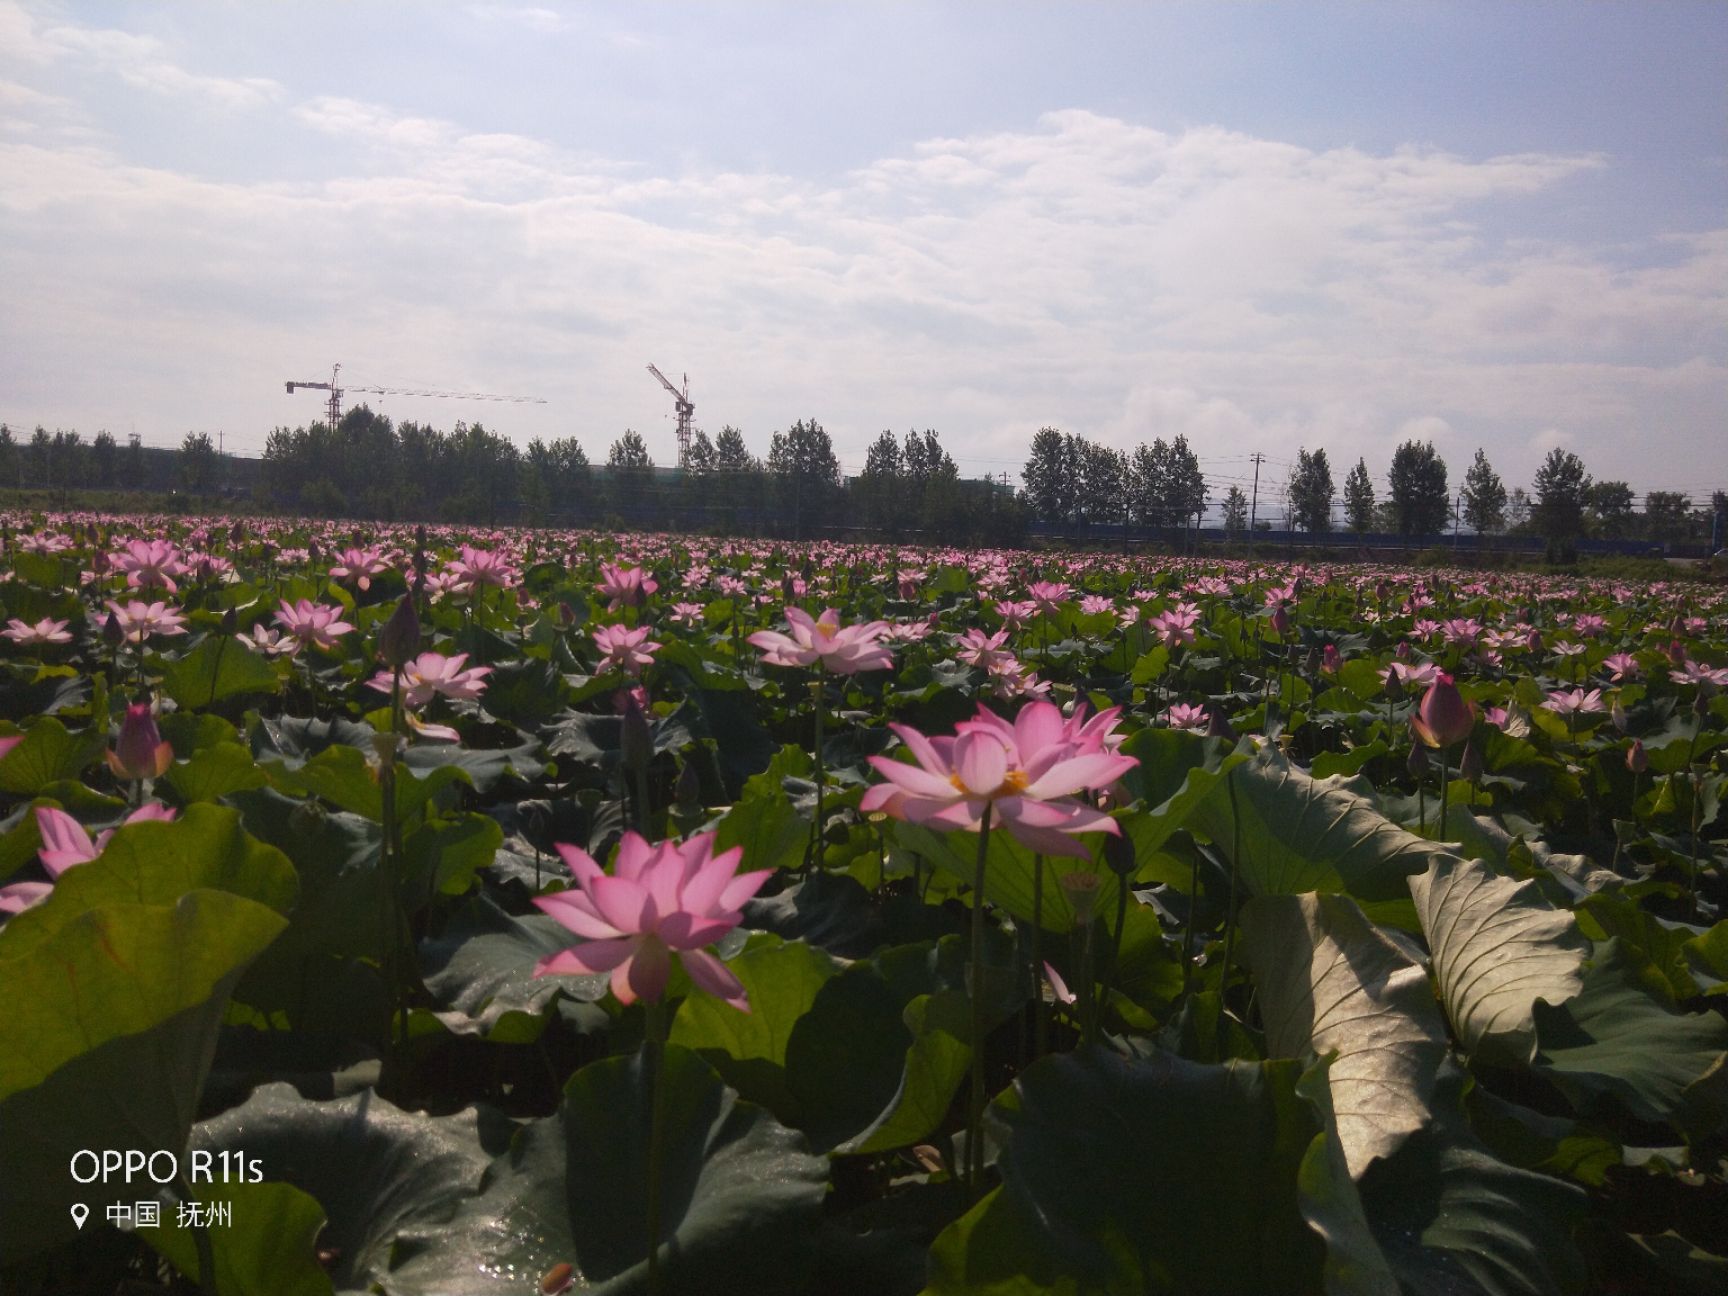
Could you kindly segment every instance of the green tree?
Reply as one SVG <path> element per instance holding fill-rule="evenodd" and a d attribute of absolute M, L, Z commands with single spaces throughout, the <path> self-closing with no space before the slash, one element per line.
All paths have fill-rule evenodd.
<path fill-rule="evenodd" d="M 1374 489 L 1363 459 L 1359 457 L 1358 462 L 1347 475 L 1343 494 L 1347 526 L 1358 534 L 1374 530 L 1376 505 Z"/>
<path fill-rule="evenodd" d="M 627 428 L 623 434 L 611 444 L 608 455 L 608 489 L 611 506 L 621 513 L 635 512 L 647 507 L 653 479 L 653 462 L 644 439 L 639 433 Z"/>
<path fill-rule="evenodd" d="M 768 471 L 775 479 L 781 516 L 790 520 L 793 538 L 802 539 L 808 520 L 829 516 L 832 504 L 840 488 L 839 465 L 827 433 L 816 420 L 798 421 L 789 430 L 773 433 L 767 464 Z"/>
<path fill-rule="evenodd" d="M 1644 532 L 1652 541 L 1667 542 L 1688 539 L 1691 532 L 1691 499 L 1684 493 L 1668 491 L 1651 491 L 1646 494 L 1644 509 Z"/>
<path fill-rule="evenodd" d="M 214 490 L 217 484 L 219 463 L 216 447 L 211 437 L 205 432 L 188 432 L 182 441 L 179 452 L 178 469 L 181 480 L 189 492 L 195 495 L 204 495 Z"/>
<path fill-rule="evenodd" d="M 1332 529 L 1331 505 L 1335 490 L 1325 450 L 1321 449 L 1311 453 L 1303 448 L 1298 451 L 1297 459 L 1288 484 L 1288 493 L 1296 527 L 1309 532 L 1327 532 Z"/>
<path fill-rule="evenodd" d="M 1125 482 L 1127 471 L 1127 456 L 1113 448 L 1085 441 L 1080 479 L 1082 507 L 1085 521 L 1111 524 L 1121 522 L 1126 515 L 1127 497 Z"/>
<path fill-rule="evenodd" d="M 16 438 L 8 425 L 0 422 L 0 486 L 16 486 L 19 481 L 20 452 Z"/>
<path fill-rule="evenodd" d="M 1437 535 L 1445 530 L 1449 513 L 1449 501 L 1446 466 L 1430 443 L 1411 440 L 1403 443 L 1395 450 L 1389 475 L 1389 490 L 1399 533 L 1406 536 Z"/>
<path fill-rule="evenodd" d="M 1240 540 L 1247 532 L 1249 516 L 1249 499 L 1239 486 L 1232 484 L 1223 499 L 1223 522 L 1227 536 L 1234 541 Z"/>
<path fill-rule="evenodd" d="M 1478 448 L 1471 466 L 1466 472 L 1463 494 L 1463 518 L 1472 529 L 1481 534 L 1497 533 L 1504 525 L 1507 495 L 1506 488 L 1486 458 L 1483 449 Z"/>
<path fill-rule="evenodd" d="M 863 524 L 876 530 L 898 532 L 906 512 L 902 495 L 902 459 L 900 443 L 892 431 L 884 430 L 867 450 L 865 464 L 856 484 L 857 514 Z"/>
<path fill-rule="evenodd" d="M 1531 517 L 1537 533 L 1547 542 L 1549 559 L 1557 561 L 1570 561 L 1575 554 L 1574 542 L 1583 533 L 1585 508 L 1590 495 L 1591 480 L 1582 461 L 1576 454 L 1555 446 L 1539 468 L 1533 482 L 1534 506 Z"/>
<path fill-rule="evenodd" d="M 966 530 L 969 511 L 983 497 L 959 490 L 959 476 L 956 464 L 939 442 L 938 433 L 928 428 L 922 433 L 908 431 L 900 454 L 908 505 L 921 528 L 931 535 L 954 536 Z"/>
<path fill-rule="evenodd" d="M 1605 539 L 1616 540 L 1624 538 L 1631 534 L 1635 521 L 1633 512 L 1634 494 L 1628 482 L 1616 480 L 1598 481 L 1589 489 L 1588 516 L 1591 528 L 1595 534 Z"/>
<path fill-rule="evenodd" d="M 1068 461 L 1064 436 L 1058 429 L 1047 426 L 1039 429 L 1033 438 L 1027 463 L 1022 473 L 1027 504 L 1034 518 L 1040 521 L 1055 522 L 1066 520 L 1066 503 L 1071 493 L 1068 481 Z"/>
<path fill-rule="evenodd" d="M 114 485 L 118 453 L 118 447 L 115 438 L 105 429 L 98 432 L 92 441 L 90 454 L 93 480 L 97 486 L 105 488 Z"/>
<path fill-rule="evenodd" d="M 1523 486 L 1513 488 L 1508 497 L 1506 521 L 1508 533 L 1515 535 L 1525 535 L 1529 533 L 1531 518 L 1531 504 L 1528 493 Z"/>
<path fill-rule="evenodd" d="M 43 426 L 39 425 L 35 428 L 29 446 L 29 456 L 30 476 L 34 485 L 52 487 L 56 485 L 52 477 L 52 438 Z"/>
<path fill-rule="evenodd" d="M 1197 456 L 1190 448 L 1185 436 L 1179 433 L 1170 444 L 1167 459 L 1167 471 L 1164 484 L 1163 507 L 1169 517 L 1177 523 L 1186 527 L 1197 526 L 1207 506 L 1209 493 Z"/>
<path fill-rule="evenodd" d="M 1129 519 L 1137 525 L 1145 527 L 1165 525 L 1164 500 L 1169 463 L 1169 448 L 1159 437 L 1151 446 L 1140 443 L 1129 457 L 1125 479 Z"/>

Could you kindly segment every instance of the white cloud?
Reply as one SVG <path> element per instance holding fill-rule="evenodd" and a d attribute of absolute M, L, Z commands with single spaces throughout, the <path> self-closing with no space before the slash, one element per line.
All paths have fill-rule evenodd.
<path fill-rule="evenodd" d="M 1646 251 L 1490 239 L 1474 222 L 1478 203 L 1516 204 L 1603 173 L 1600 156 L 1519 154 L 1473 160 L 1431 150 L 1314 150 L 1211 127 L 1170 133 L 1080 110 L 1046 115 L 1028 129 L 933 140 L 828 181 L 763 172 L 652 173 L 630 162 L 573 155 L 540 138 L 480 131 L 353 98 L 324 96 L 288 109 L 331 179 L 227 183 L 144 168 L 99 147 L 0 145 L 0 270 L 0 316 L 52 319 L 48 334 L 27 339 L 0 323 L 0 342 L 28 346 L 45 401 L 102 353 L 128 358 L 136 391 L 156 385 L 183 405 L 195 373 L 226 375 L 196 387 L 203 416 L 162 399 L 175 418 L 259 425 L 308 414 L 279 400 L 281 369 L 344 360 L 356 381 L 428 374 L 440 385 L 523 391 L 553 402 L 507 412 L 523 435 L 583 432 L 600 444 L 635 423 L 664 458 L 672 442 L 644 363 L 690 371 L 702 424 L 739 423 L 756 443 L 794 418 L 814 414 L 857 453 L 883 427 L 935 426 L 964 464 L 1018 459 L 1039 424 L 1053 423 L 1121 444 L 1184 432 L 1202 454 L 1225 458 L 1326 446 L 1339 475 L 1361 454 L 1378 476 L 1399 439 L 1432 439 L 1458 471 L 1481 443 L 1511 482 L 1540 459 L 1540 430 L 1566 426 L 1587 458 L 1620 456 L 1614 473 L 1635 480 L 1641 456 L 1622 434 L 1630 419 L 1670 427 L 1695 458 L 1723 463 L 1714 430 L 1728 411 L 1724 348 L 1728 233 L 1688 234 Z M 162 57 L 159 47 L 103 40 L 99 59 L 136 69 Z M 115 421 L 97 404 L 69 423 Z"/>

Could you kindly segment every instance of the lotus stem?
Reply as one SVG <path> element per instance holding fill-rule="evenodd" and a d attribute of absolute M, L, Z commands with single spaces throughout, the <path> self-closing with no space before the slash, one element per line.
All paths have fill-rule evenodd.
<path fill-rule="evenodd" d="M 1449 778 L 1445 749 L 1442 749 L 1439 756 L 1440 772 L 1440 790 L 1438 832 L 1437 840 L 1445 841 L 1446 835 L 1448 808 Z"/>
<path fill-rule="evenodd" d="M 984 882 L 994 802 L 986 802 L 980 827 L 973 882 L 973 907 L 971 916 L 969 981 L 970 1009 L 971 1078 L 967 1128 L 966 1161 L 966 1179 L 970 1197 L 975 1201 L 981 1195 L 984 1164 L 982 1141 L 982 1122 L 985 1103 L 984 1056 Z"/>
<path fill-rule="evenodd" d="M 823 676 L 818 671 L 810 686 L 815 715 L 814 720 L 815 743 L 814 750 L 815 802 L 814 818 L 806 854 L 805 867 L 820 866 L 821 860 L 825 782 L 824 745 L 825 735 L 825 693 Z"/>
<path fill-rule="evenodd" d="M 646 1216 L 648 1255 L 648 1288 L 651 1296 L 657 1296 L 663 1289 L 663 1277 L 659 1265 L 665 1126 L 665 1045 L 668 1027 L 665 1002 L 657 1001 L 645 1004 L 647 1029 L 644 1042 L 644 1062 L 649 1074 L 651 1111 L 648 1155 Z"/>
<path fill-rule="evenodd" d="M 196 1251 L 199 1269 L 198 1281 L 200 1290 L 207 1296 L 218 1296 L 219 1290 L 216 1277 L 213 1249 L 207 1225 L 201 1222 L 201 1216 L 195 1215 L 190 1226 Z M 176 1193 L 181 1203 L 192 1204 L 198 1200 L 192 1190 L 184 1170 L 179 1170 L 175 1180 Z"/>
<path fill-rule="evenodd" d="M 1034 853 L 1034 891 L 1030 957 L 1032 978 L 1033 1048 L 1033 1059 L 1044 1056 L 1048 1046 L 1048 1017 L 1045 1011 L 1042 989 L 1043 964 L 1042 957 L 1042 931 L 1044 856 L 1040 853 Z"/>

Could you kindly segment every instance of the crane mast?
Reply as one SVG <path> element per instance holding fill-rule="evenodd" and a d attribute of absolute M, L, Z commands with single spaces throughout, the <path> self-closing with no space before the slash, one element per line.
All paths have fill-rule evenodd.
<path fill-rule="evenodd" d="M 692 432 L 694 406 L 689 397 L 688 376 L 684 374 L 682 390 L 674 384 L 651 362 L 646 368 L 674 398 L 677 418 L 676 432 L 679 448 L 679 463 L 682 468 L 687 463 Z"/>
<path fill-rule="evenodd" d="M 342 398 L 345 392 L 360 392 L 378 394 L 415 396 L 514 403 L 547 403 L 543 398 L 451 391 L 386 387 L 365 385 L 339 386 L 339 372 L 341 367 L 340 363 L 333 365 L 331 379 L 327 382 L 298 381 L 290 380 L 284 384 L 289 395 L 299 388 L 329 392 L 326 405 L 327 424 L 333 431 L 340 421 Z"/>

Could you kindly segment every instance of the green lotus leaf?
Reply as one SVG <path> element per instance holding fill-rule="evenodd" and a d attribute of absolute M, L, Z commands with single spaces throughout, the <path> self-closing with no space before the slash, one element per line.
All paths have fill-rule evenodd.
<path fill-rule="evenodd" d="M 226 1222 L 207 1230 L 213 1253 L 215 1283 L 205 1288 L 213 1296 L 332 1296 L 332 1281 L 318 1261 L 316 1245 L 327 1218 L 317 1200 L 286 1183 L 235 1183 L 200 1185 L 194 1195 L 202 1205 L 227 1205 Z M 201 1277 L 193 1230 L 178 1225 L 178 1210 L 170 1204 L 162 1210 L 160 1226 L 137 1229 L 137 1234 L 196 1283 Z"/>
<path fill-rule="evenodd" d="M 1475 861 L 1436 860 L 1427 873 L 1408 880 L 1431 951 L 1442 1004 L 1462 1047 L 1471 1055 L 1526 1065 L 1534 1058 L 1536 1039 L 1532 1012 L 1535 1002 L 1564 1003 L 1579 991 L 1589 946 L 1568 912 L 1549 906 L 1534 883 L 1514 881 Z"/>
<path fill-rule="evenodd" d="M 280 677 L 269 661 L 233 638 L 218 631 L 207 636 L 195 647 L 163 667 L 163 690 L 180 706 L 188 709 L 209 706 L 230 697 L 247 693 L 275 693 L 280 685 Z"/>
<path fill-rule="evenodd" d="M 1312 895 L 1263 895 L 1249 902 L 1242 915 L 1243 953 L 1259 988 L 1268 1052 L 1283 1059 L 1333 1055 L 1328 1074 L 1339 1142 L 1353 1177 L 1359 1178 L 1373 1160 L 1390 1154 L 1411 1134 L 1428 1123 L 1435 1075 L 1447 1054 L 1446 1034 L 1424 970 L 1345 896 Z"/>

